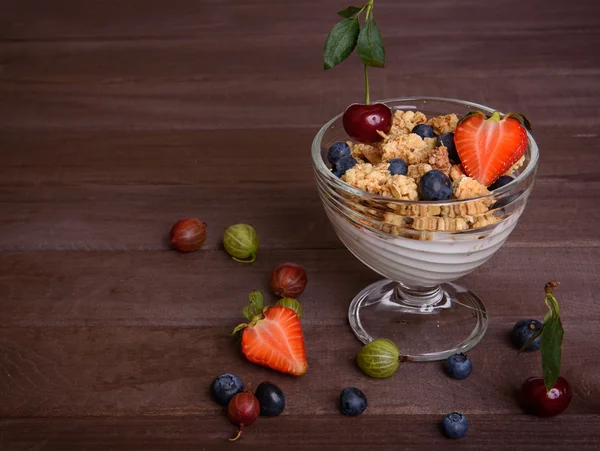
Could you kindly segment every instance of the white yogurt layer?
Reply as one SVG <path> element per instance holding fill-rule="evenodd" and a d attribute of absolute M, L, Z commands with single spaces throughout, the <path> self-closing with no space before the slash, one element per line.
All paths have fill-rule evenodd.
<path fill-rule="evenodd" d="M 325 204 L 326 211 L 337 234 L 347 248 L 366 265 L 387 278 L 410 285 L 431 286 L 455 280 L 467 275 L 490 258 L 504 243 L 516 225 L 522 210 L 514 213 L 509 217 L 496 224 L 493 229 L 482 232 L 473 231 L 442 235 L 431 232 L 432 240 L 420 240 L 393 236 L 380 232 L 376 232 L 352 223 L 347 217 L 343 217 Z"/>

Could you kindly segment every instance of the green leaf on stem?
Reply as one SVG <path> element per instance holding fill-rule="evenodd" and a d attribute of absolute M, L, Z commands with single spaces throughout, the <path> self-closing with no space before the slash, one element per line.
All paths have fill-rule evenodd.
<path fill-rule="evenodd" d="M 358 7 L 353 6 L 349 6 L 349 7 L 337 13 L 340 16 L 344 18 L 350 18 L 361 12 L 364 8 L 364 6 Z"/>
<path fill-rule="evenodd" d="M 519 354 L 526 351 L 524 350 L 529 346 L 541 335 L 543 330 L 544 330 L 544 324 L 535 332 L 525 343 L 519 350 L 518 352 Z"/>
<path fill-rule="evenodd" d="M 561 359 L 561 347 L 564 331 L 560 319 L 553 316 L 544 322 L 544 332 L 541 337 L 540 348 L 542 359 L 543 374 L 545 387 L 549 391 L 556 383 L 560 375 Z"/>
<path fill-rule="evenodd" d="M 549 310 L 545 317 L 540 345 L 540 350 L 542 358 L 542 362 L 544 382 L 545 386 L 548 391 L 555 385 L 560 375 L 561 359 L 561 350 L 564 331 L 560 318 L 560 309 L 557 301 L 553 294 L 553 290 L 559 283 L 557 280 L 546 284 L 545 290 L 546 290 L 545 302 Z"/>
<path fill-rule="evenodd" d="M 365 66 L 385 68 L 385 51 L 382 37 L 373 17 L 371 15 L 365 22 L 361 28 L 358 38 L 357 49 L 360 59 Z"/>
<path fill-rule="evenodd" d="M 324 48 L 324 69 L 327 70 L 332 68 L 344 61 L 351 53 L 356 46 L 360 28 L 358 17 L 346 18 L 336 24 L 328 36 Z"/>

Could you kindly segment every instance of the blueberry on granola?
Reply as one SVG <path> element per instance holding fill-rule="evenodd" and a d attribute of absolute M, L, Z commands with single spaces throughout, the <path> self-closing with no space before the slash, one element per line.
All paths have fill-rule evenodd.
<path fill-rule="evenodd" d="M 345 174 L 347 170 L 355 166 L 357 162 L 352 156 L 348 156 L 340 159 L 336 161 L 333 165 L 333 172 L 337 177 L 341 177 Z"/>
<path fill-rule="evenodd" d="M 458 155 L 454 141 L 454 133 L 444 133 L 438 137 L 436 143 L 436 148 L 442 145 L 446 147 L 450 160 L 456 164 L 460 164 L 460 159 Z"/>
<path fill-rule="evenodd" d="M 506 185 L 514 180 L 514 177 L 504 175 L 500 177 L 493 183 L 488 187 L 488 190 L 491 191 L 498 189 Z"/>
<path fill-rule="evenodd" d="M 435 136 L 434 130 L 432 126 L 423 124 L 418 124 L 412 129 L 411 133 L 413 133 L 418 135 L 422 138 L 434 138 Z"/>
<path fill-rule="evenodd" d="M 397 158 L 389 161 L 389 164 L 388 169 L 391 175 L 406 175 L 408 171 L 408 165 L 403 159 Z"/>
<path fill-rule="evenodd" d="M 340 160 L 342 158 L 351 156 L 351 150 L 349 146 L 346 142 L 335 142 L 329 149 L 327 154 L 327 158 L 330 163 L 334 165 L 336 161 Z"/>
<path fill-rule="evenodd" d="M 419 182 L 420 193 L 422 200 L 434 201 L 439 200 L 448 200 L 452 195 L 452 183 L 447 175 L 437 170 L 431 170 L 422 176 Z"/>

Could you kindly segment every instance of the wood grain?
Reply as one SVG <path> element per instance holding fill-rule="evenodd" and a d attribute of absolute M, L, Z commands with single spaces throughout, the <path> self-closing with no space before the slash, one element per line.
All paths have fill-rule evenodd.
<path fill-rule="evenodd" d="M 207 392 L 213 376 L 232 370 L 254 385 L 268 379 L 284 388 L 289 404 L 280 418 L 258 420 L 236 446 L 260 450 L 352 449 L 595 450 L 600 439 L 600 394 L 598 281 L 600 274 L 599 74 L 600 2 L 435 0 L 429 2 L 376 0 L 376 15 L 386 43 L 387 69 L 371 71 L 372 98 L 418 95 L 457 97 L 529 115 L 541 153 L 536 185 L 518 227 L 495 257 L 463 280 L 486 302 L 491 323 L 483 342 L 470 353 L 475 371 L 465 382 L 448 379 L 437 364 L 405 363 L 393 378 L 381 381 L 365 378 L 352 361 L 361 345 L 347 325 L 347 304 L 358 291 L 379 277 L 350 255 L 336 237 L 320 204 L 312 173 L 310 144 L 321 123 L 363 97 L 362 69 L 354 57 L 331 72 L 322 70 L 321 52 L 325 36 L 345 4 L 332 0 L 299 0 L 293 3 L 252 0 L 149 0 L 30 1 L 4 0 L 0 8 L 0 346 L 0 450 L 222 450 L 235 429 Z M 277 263 L 296 260 L 307 268 L 310 283 L 301 298 L 310 370 L 303 378 L 288 377 L 246 362 L 229 334 L 251 288 L 268 292 L 267 275 Z M 540 373 L 540 354 L 515 355 L 506 335 L 518 318 L 543 316 L 542 284 L 557 277 L 562 283 L 559 295 L 565 329 L 563 372 L 574 388 L 574 401 L 562 416 L 543 420 L 522 414 L 514 393 L 526 377 Z M 255 225 L 263 243 L 256 264 L 243 266 L 231 260 L 220 247 L 222 230 L 238 221 Z M 208 221 L 208 239 L 202 251 L 187 256 L 170 250 L 166 237 L 173 222 L 188 215 Z M 358 386 L 368 394 L 369 408 L 359 419 L 339 416 L 335 400 L 344 386 Z M 469 435 L 458 441 L 444 440 L 437 427 L 442 414 L 456 410 L 468 415 Z"/>
<path fill-rule="evenodd" d="M 516 400 L 518 390 L 525 379 L 541 373 L 539 354 L 518 356 L 508 342 L 508 333 L 514 321 L 495 317 L 482 344 L 469 353 L 476 364 L 468 382 L 449 379 L 441 370 L 441 364 L 405 363 L 391 380 L 367 379 L 356 366 L 353 360 L 360 348 L 360 344 L 347 325 L 303 325 L 310 371 L 300 378 L 277 374 L 270 370 L 254 365 L 242 358 L 239 345 L 231 340 L 230 332 L 242 317 L 232 321 L 222 320 L 221 326 L 179 327 L 52 327 L 0 328 L 0 367 L 3 371 L 0 382 L 4 392 L 0 417 L 131 416 L 182 416 L 189 415 L 218 416 L 222 409 L 210 399 L 208 388 L 214 377 L 224 372 L 233 372 L 254 386 L 265 380 L 270 380 L 283 388 L 288 401 L 284 415 L 335 415 L 339 408 L 335 401 L 343 387 L 358 386 L 367 394 L 370 403 L 368 415 L 443 414 L 456 410 L 465 414 L 494 413 L 519 415 L 521 410 Z M 565 341 L 563 374 L 574 384 L 574 398 L 567 414 L 600 413 L 600 364 L 591 361 L 577 349 L 594 347 L 596 338 L 584 332 L 590 327 L 600 327 L 600 321 L 588 321 L 584 326 L 572 321 L 566 331 L 579 339 Z"/>
<path fill-rule="evenodd" d="M 53 250 L 157 250 L 169 248 L 166 238 L 173 223 L 179 218 L 196 217 L 208 223 L 207 246 L 212 249 L 219 247 L 224 230 L 234 223 L 248 223 L 254 226 L 262 240 L 262 249 L 300 248 L 319 249 L 342 246 L 329 224 L 314 186 L 300 189 L 282 184 L 276 187 L 268 184 L 258 184 L 253 186 L 202 187 L 192 186 L 78 186 L 0 187 L 0 193 L 3 218 L 1 222 L 0 249 L 10 251 Z M 536 206 L 534 211 L 526 210 L 506 246 L 556 246 L 566 242 L 574 246 L 599 247 L 598 227 L 594 221 L 579 218 L 581 214 L 594 208 L 600 197 L 600 182 L 561 182 L 540 180 L 529 201 Z M 586 197 L 574 202 L 574 197 L 586 192 Z"/>
<path fill-rule="evenodd" d="M 258 183 L 271 185 L 278 190 L 283 185 L 312 190 L 314 185 L 310 149 L 317 128 L 308 129 L 179 131 L 175 133 L 158 131 L 138 132 L 58 132 L 52 131 L 28 133 L 6 131 L 0 134 L 0 148 L 4 150 L 0 174 L 0 186 L 83 185 L 193 185 L 204 187 L 235 185 L 241 190 Z M 600 148 L 597 127 L 571 126 L 549 127 L 535 124 L 533 134 L 542 154 L 537 175 L 537 181 L 554 180 L 558 183 L 573 181 L 600 182 L 600 175 L 595 165 Z M 234 156 L 223 165 L 222 147 Z"/>
<path fill-rule="evenodd" d="M 527 451 L 540 449 L 539 444 L 547 441 L 555 449 L 597 450 L 597 442 L 600 438 L 597 424 L 599 415 L 573 415 L 551 419 L 553 427 L 547 428 L 547 420 L 521 415 L 470 415 L 469 435 L 459 441 L 443 439 L 438 431 L 439 415 L 366 416 L 359 418 L 341 417 L 337 415 L 327 415 L 317 420 L 309 416 L 292 416 L 259 420 L 250 427 L 239 445 L 252 450 L 264 450 L 267 442 L 270 448 L 297 451 L 308 449 L 336 449 L 370 450 L 374 447 L 387 451 L 402 449 L 438 449 L 479 451 L 485 449 L 504 451 L 522 450 Z M 0 436 L 11 450 L 20 451 L 34 449 L 59 449 L 66 451 L 119 449 L 136 450 L 189 450 L 218 451 L 232 445 L 226 441 L 236 429 L 223 417 L 191 417 L 193 418 L 147 419 L 56 419 L 40 421 L 35 419 L 4 420 L 0 422 Z M 588 433 L 572 435 L 568 431 L 575 423 Z"/>
<path fill-rule="evenodd" d="M 161 2 L 129 2 L 125 5 L 96 2 L 83 7 L 65 7 L 47 7 L 37 0 L 35 8 L 10 1 L 3 29 L 5 45 L 0 44 L 0 129 L 99 130 L 171 130 L 294 127 L 318 126 L 352 102 L 362 98 L 361 67 L 354 61 L 326 73 L 322 70 L 321 53 L 327 31 L 335 21 L 336 2 L 301 1 L 294 7 L 312 12 L 309 16 L 289 15 L 286 6 L 262 2 L 177 2 L 180 9 L 162 11 Z M 454 3 L 438 0 L 429 5 L 437 12 L 429 26 L 417 4 L 388 1 L 378 4 L 380 25 L 385 31 L 389 63 L 386 71 L 372 71 L 373 98 L 419 95 L 454 97 L 486 103 L 502 110 L 526 111 L 535 124 L 597 125 L 598 109 L 593 97 L 597 89 L 598 63 L 587 50 L 600 45 L 600 34 L 595 17 L 599 6 L 590 0 L 581 1 L 571 10 L 543 2 L 530 2 L 526 9 L 516 0 L 503 1 L 502 8 L 471 1 Z M 469 33 L 464 33 L 456 23 L 468 23 Z M 494 55 L 481 63 L 480 55 Z"/>
<path fill-rule="evenodd" d="M 378 275 L 364 266 L 345 249 L 329 250 L 260 250 L 257 262 L 250 266 L 235 263 L 223 250 L 204 250 L 193 254 L 182 254 L 175 252 L 73 252 L 55 251 L 0 254 L 0 298 L 3 304 L 0 326 L 11 327 L 174 326 L 197 327 L 231 325 L 242 319 L 241 311 L 249 291 L 259 289 L 265 293 L 267 301 L 275 301 L 269 290 L 269 275 L 272 268 L 284 261 L 298 262 L 307 269 L 309 276 L 307 289 L 300 299 L 304 307 L 303 323 L 316 326 L 342 326 L 347 324 L 346 312 L 350 301 L 363 287 L 379 279 Z M 586 305 L 586 315 L 591 319 L 600 318 L 600 306 L 594 302 L 596 285 L 595 276 L 600 270 L 600 249 L 594 248 L 503 247 L 491 260 L 462 280 L 485 301 L 492 317 L 508 322 L 507 329 L 520 317 L 544 317 L 543 288 L 548 280 L 561 278 L 560 297 L 563 317 L 568 327 L 581 316 L 581 306 Z M 524 270 L 546 260 L 543 270 L 530 273 Z"/>

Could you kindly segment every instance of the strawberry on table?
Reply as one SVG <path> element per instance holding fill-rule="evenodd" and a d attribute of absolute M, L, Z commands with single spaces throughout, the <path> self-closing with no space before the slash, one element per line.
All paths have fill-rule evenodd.
<path fill-rule="evenodd" d="M 497 110 L 488 118 L 481 112 L 472 112 L 463 117 L 457 125 L 454 139 L 458 155 L 466 174 L 486 186 L 491 185 L 525 154 L 528 143 L 527 132 L 525 128 L 530 129 L 530 123 L 524 115 L 517 113 L 509 113 L 503 116 Z"/>
<path fill-rule="evenodd" d="M 241 330 L 242 338 L 242 351 L 248 360 L 259 365 L 266 366 L 280 372 L 298 376 L 305 374 L 308 368 L 306 357 L 304 339 L 299 317 L 294 310 L 283 306 L 274 306 L 263 308 L 263 297 L 259 291 L 254 291 L 249 294 L 249 305 L 243 309 L 244 316 L 248 319 L 249 323 L 240 324 L 234 330 L 234 334 Z"/>

